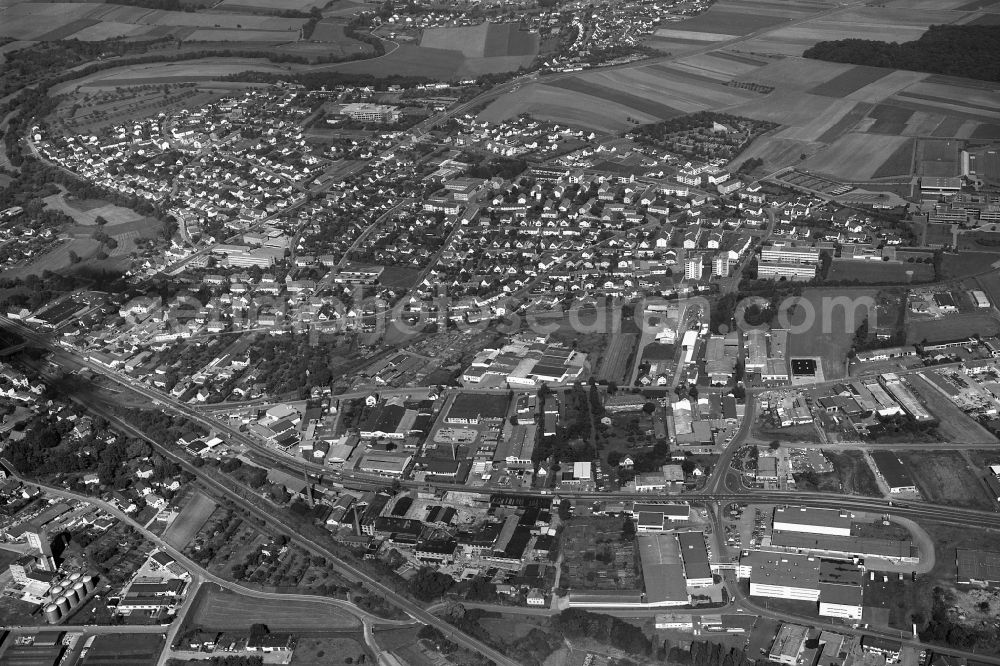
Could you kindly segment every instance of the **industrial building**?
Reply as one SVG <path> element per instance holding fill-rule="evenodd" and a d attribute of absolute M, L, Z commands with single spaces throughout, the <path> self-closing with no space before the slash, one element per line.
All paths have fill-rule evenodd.
<path fill-rule="evenodd" d="M 840 510 L 793 506 L 775 508 L 772 525 L 774 531 L 782 531 L 843 536 L 851 536 L 852 516 L 848 513 Z"/>
<path fill-rule="evenodd" d="M 915 482 L 906 468 L 896 455 L 889 451 L 877 450 L 870 453 L 872 459 L 875 464 L 875 472 L 887 485 L 891 493 L 896 494 L 904 492 L 916 492 L 917 488 Z"/>

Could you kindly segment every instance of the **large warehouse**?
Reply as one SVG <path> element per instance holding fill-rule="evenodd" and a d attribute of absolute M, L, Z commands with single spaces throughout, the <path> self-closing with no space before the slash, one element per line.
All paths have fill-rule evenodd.
<path fill-rule="evenodd" d="M 773 530 L 781 531 L 842 536 L 851 536 L 852 517 L 849 513 L 832 509 L 827 509 L 791 506 L 776 508 L 774 512 L 773 525 Z"/>

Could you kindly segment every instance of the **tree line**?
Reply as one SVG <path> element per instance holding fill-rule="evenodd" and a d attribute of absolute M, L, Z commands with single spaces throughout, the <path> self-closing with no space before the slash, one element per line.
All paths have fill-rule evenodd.
<path fill-rule="evenodd" d="M 919 39 L 903 43 L 858 39 L 848 39 L 818 42 L 802 54 L 807 58 L 842 63 L 909 70 L 992 81 L 1000 81 L 1000 25 L 932 25 Z"/>

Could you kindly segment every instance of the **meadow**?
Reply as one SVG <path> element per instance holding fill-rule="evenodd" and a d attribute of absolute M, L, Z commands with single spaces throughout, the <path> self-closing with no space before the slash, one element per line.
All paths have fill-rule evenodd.
<path fill-rule="evenodd" d="M 178 549 L 183 549 L 201 529 L 215 510 L 217 505 L 211 498 L 200 492 L 196 492 L 188 501 L 179 514 L 164 532 L 163 539 L 172 546 Z"/>
<path fill-rule="evenodd" d="M 320 601 L 300 600 L 290 600 L 286 598 L 261 598 L 254 596 L 247 596 L 220 590 L 216 585 L 206 585 L 199 591 L 199 596 L 191 610 L 189 622 L 193 625 L 218 631 L 244 631 L 253 623 L 263 623 L 272 631 L 314 631 L 356 628 L 360 624 L 355 616 L 331 604 Z"/>

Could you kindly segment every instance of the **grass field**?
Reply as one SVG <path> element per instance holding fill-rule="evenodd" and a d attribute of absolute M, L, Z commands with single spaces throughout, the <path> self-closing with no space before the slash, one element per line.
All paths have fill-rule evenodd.
<path fill-rule="evenodd" d="M 873 304 L 878 291 L 871 289 L 856 289 L 815 288 L 804 290 L 802 298 L 813 307 L 799 306 L 788 321 L 793 327 L 802 326 L 810 310 L 815 313 L 814 323 L 806 330 L 789 335 L 788 356 L 819 357 L 823 358 L 823 372 L 827 381 L 845 376 L 845 357 L 852 344 L 857 327 L 865 317 L 868 310 L 861 299 L 870 298 Z M 846 307 L 832 307 L 831 298 L 844 298 L 859 299 L 853 313 L 849 318 Z"/>
<path fill-rule="evenodd" d="M 948 398 L 934 387 L 917 372 L 908 376 L 908 380 L 913 390 L 929 409 L 939 420 L 938 432 L 946 441 L 960 443 L 965 445 L 979 443 L 992 443 L 998 440 L 973 419 L 964 413 Z"/>
<path fill-rule="evenodd" d="M 310 637 L 298 639 L 290 665 L 331 666 L 344 664 L 346 658 L 351 658 L 354 663 L 362 663 L 359 659 L 363 654 L 366 659 L 371 659 L 371 655 L 360 640 L 345 637 L 327 638 L 314 638 Z"/>
<path fill-rule="evenodd" d="M 141 215 L 130 209 L 114 205 L 104 201 L 96 200 L 67 200 L 63 194 L 55 194 L 44 199 L 46 207 L 62 211 L 73 218 L 77 224 L 86 225 L 96 225 L 96 217 L 103 217 L 109 225 L 128 223 L 144 219 Z"/>
<path fill-rule="evenodd" d="M 177 517 L 166 530 L 163 536 L 164 540 L 175 548 L 182 550 L 201 529 L 216 508 L 216 502 L 201 492 L 196 492 L 188 501 Z"/>
<path fill-rule="evenodd" d="M 828 279 L 832 281 L 841 280 L 858 280 L 862 282 L 904 284 L 926 282 L 934 279 L 934 270 L 931 264 L 905 262 L 901 263 L 870 261 L 846 260 L 834 260 L 829 271 Z M 912 271 L 912 276 L 907 275 L 907 271 Z"/>
<path fill-rule="evenodd" d="M 929 320 L 917 320 L 909 322 L 907 328 L 907 344 L 914 344 L 926 340 L 931 343 L 965 337 L 978 333 L 985 337 L 996 334 L 1000 330 L 1000 326 L 991 315 L 983 313 L 972 313 L 951 315 L 943 319 Z"/>
<path fill-rule="evenodd" d="M 223 591 L 211 584 L 202 587 L 198 598 L 190 611 L 190 624 L 217 631 L 244 631 L 253 623 L 263 623 L 272 631 L 316 631 L 355 628 L 360 624 L 355 616 L 331 605 L 315 601 L 301 600 L 291 600 L 287 598 L 259 598 Z"/>
<path fill-rule="evenodd" d="M 597 381 L 613 381 L 621 385 L 628 379 L 626 374 L 629 368 L 629 360 L 635 351 L 639 336 L 633 333 L 619 333 L 613 335 L 607 348 L 601 360 L 599 369 L 596 375 Z"/>
<path fill-rule="evenodd" d="M 929 502 L 975 508 L 992 511 L 994 504 L 986 494 L 985 490 L 979 481 L 977 472 L 970 468 L 959 452 L 951 451 L 896 451 L 897 455 L 910 472 L 922 495 Z"/>

